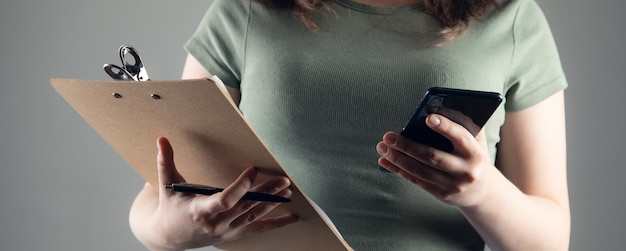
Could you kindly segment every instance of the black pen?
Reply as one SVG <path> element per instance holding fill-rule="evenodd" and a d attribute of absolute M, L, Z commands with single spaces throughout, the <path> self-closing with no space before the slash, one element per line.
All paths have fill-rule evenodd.
<path fill-rule="evenodd" d="M 165 185 L 165 188 L 178 192 L 198 194 L 205 195 L 210 195 L 221 192 L 225 189 L 208 186 L 195 184 L 183 183 L 173 183 L 171 184 Z M 288 198 L 283 197 L 264 193 L 252 192 L 247 192 L 242 198 L 243 200 L 247 200 L 267 202 L 289 202 L 292 201 Z"/>

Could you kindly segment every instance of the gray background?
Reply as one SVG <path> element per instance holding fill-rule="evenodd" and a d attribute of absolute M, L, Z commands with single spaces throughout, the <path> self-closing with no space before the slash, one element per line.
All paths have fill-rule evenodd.
<path fill-rule="evenodd" d="M 176 79 L 180 77 L 185 55 L 182 45 L 192 32 L 211 0 L 161 1 L 138 0 L 134 1 L 34 0 L 14 0 L 0 2 L 0 250 L 144 250 L 132 236 L 127 221 L 129 205 L 142 184 L 142 180 L 65 102 L 49 85 L 48 80 L 52 77 L 107 79 L 100 67 L 105 63 L 117 63 L 117 48 L 123 43 L 132 44 L 141 52 L 153 79 Z M 626 219 L 622 214 L 626 201 L 625 169 L 622 165 L 626 123 L 624 119 L 623 97 L 626 92 L 623 77 L 626 70 L 622 10 L 626 8 L 626 2 L 611 0 L 539 0 L 552 26 L 570 84 L 566 94 L 569 158 L 569 179 L 573 222 L 571 250 L 625 250 L 623 229 Z"/>

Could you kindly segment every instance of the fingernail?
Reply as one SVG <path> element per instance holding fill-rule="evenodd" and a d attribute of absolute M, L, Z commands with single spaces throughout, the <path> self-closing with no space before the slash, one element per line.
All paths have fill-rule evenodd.
<path fill-rule="evenodd" d="M 436 116 L 431 115 L 430 117 L 429 115 L 429 121 L 432 126 L 438 126 L 441 122 L 440 118 Z"/>
<path fill-rule="evenodd" d="M 387 145 L 384 143 L 379 143 L 376 148 L 379 154 L 383 155 L 387 153 L 388 149 Z"/>
<path fill-rule="evenodd" d="M 396 135 L 392 133 L 389 133 L 385 135 L 384 139 L 385 143 L 389 144 L 390 145 L 395 145 L 397 143 L 397 139 Z"/>

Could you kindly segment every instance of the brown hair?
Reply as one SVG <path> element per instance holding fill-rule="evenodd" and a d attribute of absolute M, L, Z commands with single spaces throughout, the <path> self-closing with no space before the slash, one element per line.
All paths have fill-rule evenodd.
<path fill-rule="evenodd" d="M 436 45 L 443 45 L 458 38 L 464 29 L 468 26 L 471 19 L 481 19 L 487 9 L 492 6 L 499 8 L 499 4 L 494 0 L 422 0 L 420 4 L 423 8 L 425 12 L 441 23 L 442 28 L 437 32 L 441 39 Z M 254 0 L 254 1 L 288 8 L 292 9 L 294 13 L 303 23 L 309 29 L 314 31 L 321 30 L 313 18 L 314 13 L 321 10 L 332 12 L 329 4 L 335 0 Z"/>

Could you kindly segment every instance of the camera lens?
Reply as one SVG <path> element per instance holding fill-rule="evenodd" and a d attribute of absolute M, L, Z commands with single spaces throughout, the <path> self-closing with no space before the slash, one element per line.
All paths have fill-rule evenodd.
<path fill-rule="evenodd" d="M 443 102 L 443 97 L 438 96 L 435 96 L 431 97 L 431 98 L 428 103 L 431 106 L 441 106 Z"/>

